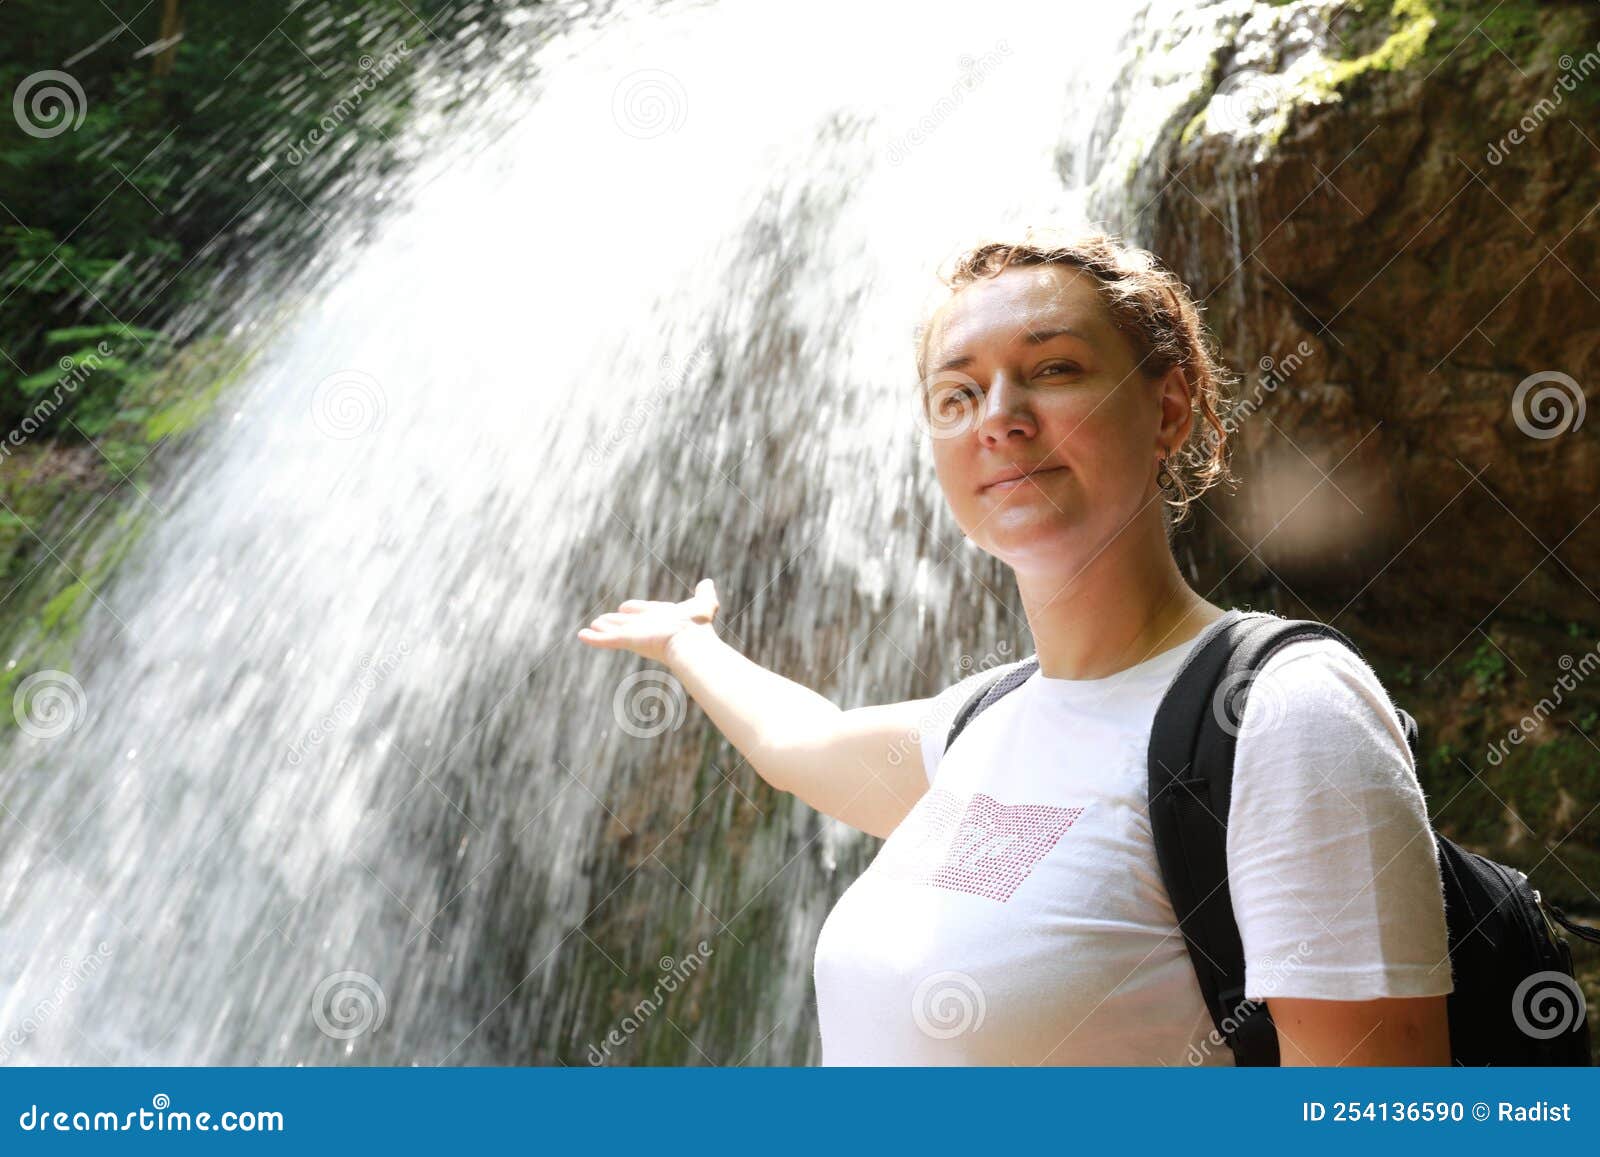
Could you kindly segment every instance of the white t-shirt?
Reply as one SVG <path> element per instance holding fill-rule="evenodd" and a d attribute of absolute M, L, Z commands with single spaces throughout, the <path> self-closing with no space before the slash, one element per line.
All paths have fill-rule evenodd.
<path fill-rule="evenodd" d="M 824 1065 L 1233 1065 L 1233 1055 L 1210 1021 L 1155 855 L 1147 808 L 1149 735 L 1158 703 L 1185 657 L 1226 619 L 1185 643 L 1108 678 L 1064 681 L 1036 674 L 974 719 L 945 758 L 943 748 L 950 721 L 971 693 L 1000 669 L 977 673 L 938 694 L 920 740 L 930 787 L 830 913 L 818 937 L 814 975 Z M 1300 640 L 1275 653 L 1251 687 L 1238 739 L 1227 847 L 1230 889 L 1246 959 L 1246 999 L 1276 996 L 1351 1000 L 1450 993 L 1452 985 L 1437 848 L 1403 730 L 1385 690 L 1366 662 L 1333 640 Z"/>

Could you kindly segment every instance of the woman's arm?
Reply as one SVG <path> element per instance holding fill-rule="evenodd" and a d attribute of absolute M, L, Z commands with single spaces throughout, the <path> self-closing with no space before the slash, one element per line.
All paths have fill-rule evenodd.
<path fill-rule="evenodd" d="M 1245 996 L 1265 998 L 1278 1032 L 1282 1065 L 1450 1065 L 1447 1002 L 1452 983 L 1442 882 L 1427 806 L 1397 713 L 1377 676 L 1358 656 L 1331 640 L 1293 642 L 1266 662 L 1253 682 L 1240 724 L 1227 843 L 1229 887 L 1247 960 Z"/>
<path fill-rule="evenodd" d="M 1451 1066 L 1446 995 L 1419 997 L 1396 997 L 1359 1001 L 1341 1001 L 1301 998 L 1266 998 L 1277 1033 L 1282 1066 Z"/>
<path fill-rule="evenodd" d="M 928 788 L 917 731 L 930 706 L 927 699 L 844 711 L 820 695 L 749 660 L 717 636 L 712 623 L 718 604 L 712 580 L 701 580 L 694 597 L 679 604 L 631 599 L 578 634 L 592 646 L 627 649 L 666 664 L 729 741 L 773 788 L 793 794 L 821 812 L 872 835 L 886 838 Z"/>

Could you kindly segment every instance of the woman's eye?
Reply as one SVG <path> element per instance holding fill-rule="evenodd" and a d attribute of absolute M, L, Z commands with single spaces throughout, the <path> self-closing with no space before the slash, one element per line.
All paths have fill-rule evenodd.
<path fill-rule="evenodd" d="M 976 393 L 971 387 L 960 386 L 943 389 L 935 395 L 934 402 L 935 406 L 942 410 L 965 399 L 975 397 Z"/>
<path fill-rule="evenodd" d="M 1040 372 L 1045 375 L 1072 374 L 1081 372 L 1080 367 L 1073 363 L 1053 363 L 1043 368 Z"/>

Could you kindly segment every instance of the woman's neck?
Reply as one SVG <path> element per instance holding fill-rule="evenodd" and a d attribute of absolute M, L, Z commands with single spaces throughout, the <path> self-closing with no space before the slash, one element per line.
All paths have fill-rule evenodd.
<path fill-rule="evenodd" d="M 1178 569 L 1162 532 L 1152 542 L 1147 534 L 1138 542 L 1130 535 L 1120 536 L 1075 574 L 1064 575 L 1058 571 L 1016 571 L 1016 577 L 1044 677 L 1075 680 L 1106 678 L 1192 639 L 1226 612 L 1190 589 Z"/>

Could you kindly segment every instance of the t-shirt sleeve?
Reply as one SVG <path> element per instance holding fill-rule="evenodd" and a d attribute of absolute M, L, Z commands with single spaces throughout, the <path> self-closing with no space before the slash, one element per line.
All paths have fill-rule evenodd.
<path fill-rule="evenodd" d="M 1246 960 L 1245 997 L 1253 1001 L 1275 996 L 1352 1000 L 1448 994 L 1453 987 L 1436 838 L 1401 723 L 1384 687 L 1364 660 L 1334 640 L 1305 640 L 1274 653 L 1250 687 L 1238 736 L 1227 842 L 1230 891 Z"/>

